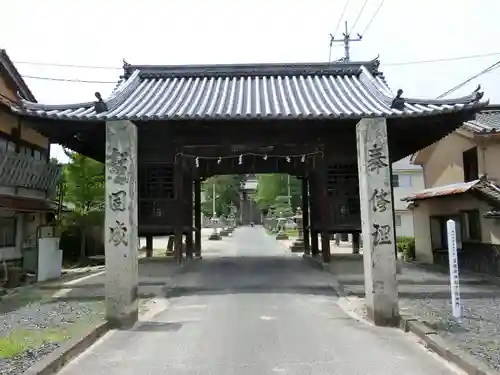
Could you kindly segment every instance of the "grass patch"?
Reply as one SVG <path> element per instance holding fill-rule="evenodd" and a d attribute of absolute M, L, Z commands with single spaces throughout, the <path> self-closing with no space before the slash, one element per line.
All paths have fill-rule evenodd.
<path fill-rule="evenodd" d="M 174 256 L 172 255 L 166 255 L 167 249 L 165 248 L 157 248 L 153 249 L 153 257 L 162 257 L 171 258 Z"/>
<path fill-rule="evenodd" d="M 298 230 L 289 228 L 284 231 L 287 236 L 292 237 L 297 237 L 297 231 Z M 277 232 L 273 232 L 272 230 L 266 228 L 265 231 L 266 229 L 267 234 L 274 236 L 276 236 Z"/>
<path fill-rule="evenodd" d="M 32 329 L 18 328 L 11 329 L 6 336 L 0 336 L 0 359 L 4 359 L 14 357 L 27 350 L 36 348 L 41 346 L 45 343 L 62 343 L 77 335 L 81 335 L 91 327 L 103 321 L 104 317 L 104 302 L 93 302 L 91 311 L 87 316 L 70 321 L 63 322 L 58 326 L 46 328 L 36 328 Z M 50 303 L 50 298 L 45 301 Z"/>
<path fill-rule="evenodd" d="M 60 331 L 56 329 L 44 329 L 34 330 L 16 329 L 11 331 L 6 337 L 0 337 L 0 358 L 4 359 L 13 357 L 28 349 L 38 347 L 47 342 L 61 342 L 67 340 L 69 337 L 65 331 Z"/>

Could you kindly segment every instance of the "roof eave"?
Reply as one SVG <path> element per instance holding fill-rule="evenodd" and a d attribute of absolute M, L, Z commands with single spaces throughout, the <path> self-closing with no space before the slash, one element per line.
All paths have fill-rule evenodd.
<path fill-rule="evenodd" d="M 0 65 L 4 67 L 7 72 L 10 79 L 14 85 L 16 90 L 22 95 L 23 99 L 25 99 L 35 103 L 37 102 L 35 96 L 29 88 L 27 84 L 24 80 L 12 61 L 10 59 L 5 49 L 0 49 Z"/>

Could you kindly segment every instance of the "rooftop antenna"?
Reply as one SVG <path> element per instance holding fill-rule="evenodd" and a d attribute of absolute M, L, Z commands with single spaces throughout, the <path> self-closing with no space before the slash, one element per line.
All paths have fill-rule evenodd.
<path fill-rule="evenodd" d="M 331 57 L 332 47 L 334 42 L 340 42 L 344 43 L 344 56 L 343 61 L 345 62 L 349 62 L 350 60 L 350 43 L 353 42 L 361 41 L 363 36 L 358 33 L 356 38 L 351 38 L 350 34 L 348 30 L 348 25 L 346 20 L 345 25 L 345 30 L 343 34 L 342 33 L 343 37 L 342 39 L 335 39 L 335 36 L 332 34 L 330 34 L 330 45 L 329 60 L 331 63 Z"/>

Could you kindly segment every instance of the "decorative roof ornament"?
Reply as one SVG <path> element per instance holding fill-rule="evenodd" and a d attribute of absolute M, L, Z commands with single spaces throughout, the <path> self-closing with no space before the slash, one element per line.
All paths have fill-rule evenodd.
<path fill-rule="evenodd" d="M 95 92 L 95 96 L 97 99 L 97 100 L 94 104 L 95 111 L 98 113 L 102 113 L 108 111 L 107 105 L 106 104 L 103 100 L 101 95 L 99 92 Z"/>
<path fill-rule="evenodd" d="M 484 94 L 484 92 L 481 92 L 481 85 L 478 85 L 476 89 L 474 90 L 475 96 L 474 102 L 478 102 L 483 98 Z"/>
<path fill-rule="evenodd" d="M 405 103 L 405 99 L 402 97 L 403 91 L 402 89 L 398 89 L 396 97 L 393 100 L 391 106 L 391 108 L 396 109 L 401 111 L 404 110 Z"/>
<path fill-rule="evenodd" d="M 372 60 L 372 69 L 373 74 L 377 75 L 379 72 L 380 62 L 380 58 L 379 60 L 380 55 L 376 55 L 378 56 L 376 58 Z"/>

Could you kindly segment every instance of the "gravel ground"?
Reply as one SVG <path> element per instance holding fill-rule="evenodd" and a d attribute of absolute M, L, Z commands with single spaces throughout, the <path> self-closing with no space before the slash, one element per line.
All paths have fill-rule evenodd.
<path fill-rule="evenodd" d="M 429 297 L 421 299 L 400 299 L 401 306 L 408 308 L 409 312 L 427 322 L 444 338 L 480 359 L 495 369 L 500 370 L 500 297 L 490 297 L 467 299 L 462 301 L 464 306 L 462 319 L 459 323 L 453 317 L 451 311 L 451 301 Z"/>
<path fill-rule="evenodd" d="M 463 310 L 463 317 L 459 323 L 452 317 L 451 301 L 448 275 L 439 269 L 428 268 L 424 269 L 413 265 L 404 265 L 402 273 L 399 277 L 400 307 L 401 312 L 418 317 L 437 330 L 440 335 L 448 341 L 478 358 L 494 369 L 500 370 L 500 287 L 487 282 L 479 276 L 468 274 L 461 275 L 461 290 Z M 362 297 L 364 292 L 362 269 L 362 261 L 334 259 L 332 270 L 347 292 Z"/>
<path fill-rule="evenodd" d="M 100 274 L 72 286 L 64 286 L 61 280 L 51 284 L 51 289 L 41 284 L 40 288 L 35 287 L 19 291 L 14 295 L 0 301 L 0 375 L 16 375 L 20 374 L 43 357 L 57 348 L 65 341 L 70 338 L 83 333 L 89 326 L 94 325 L 103 320 L 105 315 L 104 298 L 104 275 Z M 153 262 L 139 265 L 140 280 L 146 284 L 140 287 L 141 298 L 139 308 L 140 312 L 144 312 L 146 308 L 147 296 L 151 297 L 163 295 L 163 286 L 173 281 L 172 277 L 178 270 L 174 263 Z M 8 340 L 9 349 L 13 346 L 12 341 L 25 343 L 29 341 L 30 345 L 22 344 L 20 353 L 6 358 L 2 358 L 2 340 L 14 335 L 15 340 Z M 67 294 L 58 299 L 52 298 L 54 293 L 67 288 L 72 290 Z"/>
<path fill-rule="evenodd" d="M 75 301 L 53 301 L 48 303 L 40 302 L 34 302 L 19 309 L 0 316 L 0 339 L 4 338 L 13 332 L 21 330 L 31 337 L 30 332 L 35 336 L 42 331 L 53 333 L 44 335 L 40 338 L 42 342 L 35 344 L 33 348 L 26 349 L 17 355 L 6 359 L 0 359 L 0 375 L 15 375 L 20 374 L 40 359 L 60 346 L 69 335 L 77 333 L 90 324 L 96 323 L 104 318 L 104 306 L 102 301 L 87 301 L 83 302 Z"/>

